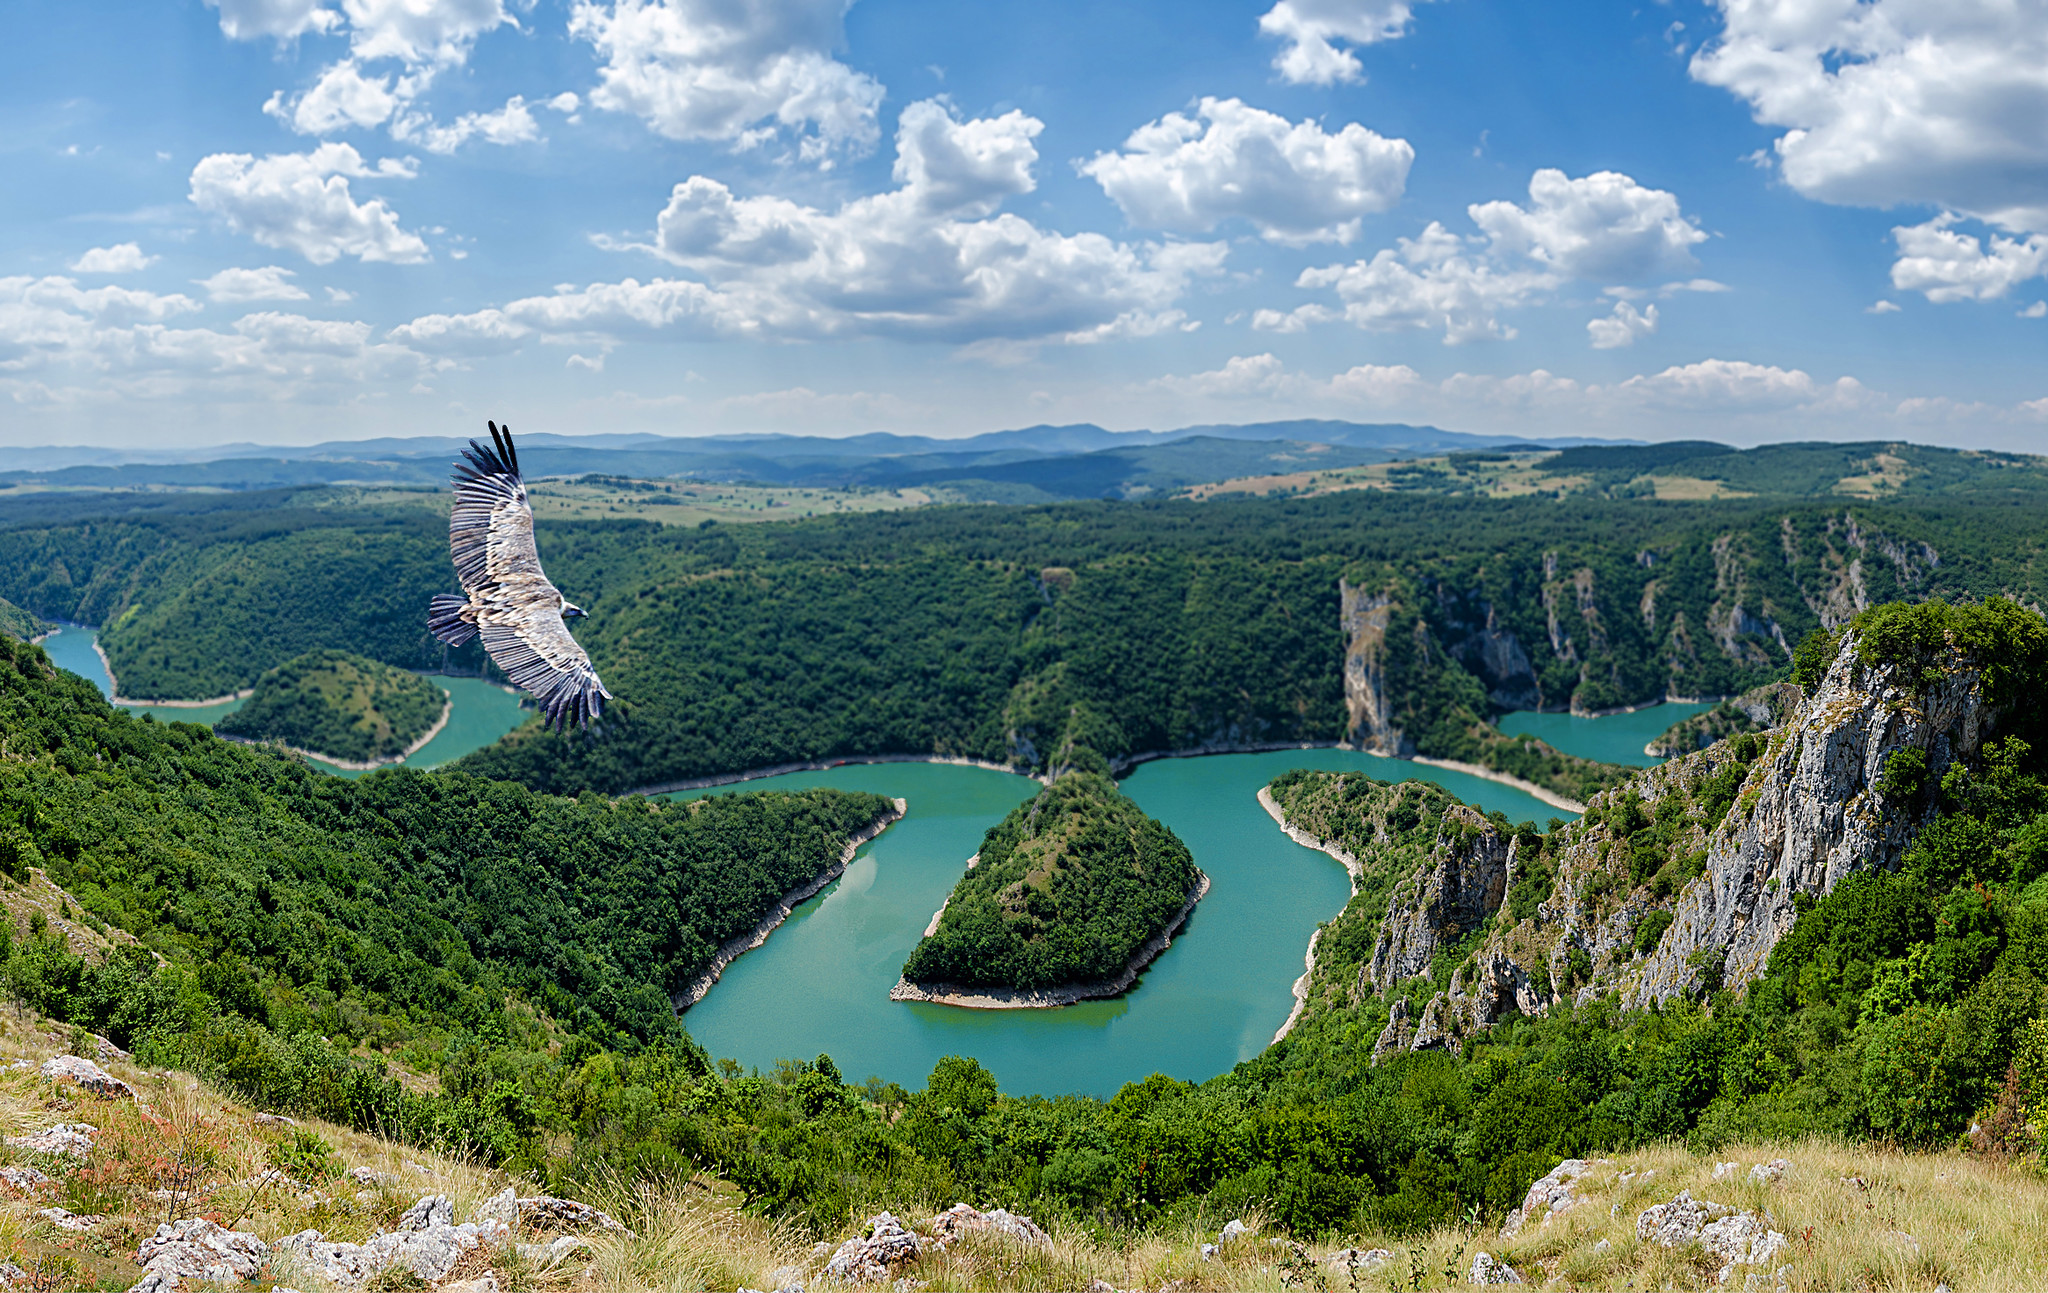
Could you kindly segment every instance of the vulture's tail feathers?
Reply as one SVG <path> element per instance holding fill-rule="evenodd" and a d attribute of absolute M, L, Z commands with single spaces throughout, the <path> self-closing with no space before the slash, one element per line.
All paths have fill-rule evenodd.
<path fill-rule="evenodd" d="M 461 594 L 435 594 L 430 600 L 428 626 L 434 637 L 450 647 L 460 647 L 476 637 L 478 631 L 475 624 L 462 618 L 461 613 L 469 604 L 469 599 Z"/>

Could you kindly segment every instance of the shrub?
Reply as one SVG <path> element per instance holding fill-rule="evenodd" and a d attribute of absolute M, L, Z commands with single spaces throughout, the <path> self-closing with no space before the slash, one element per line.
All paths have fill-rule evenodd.
<path fill-rule="evenodd" d="M 1674 921 L 1672 913 L 1667 910 L 1658 910 L 1650 913 L 1636 931 L 1634 949 L 1637 956 L 1647 955 L 1657 947 L 1665 932 Z"/>

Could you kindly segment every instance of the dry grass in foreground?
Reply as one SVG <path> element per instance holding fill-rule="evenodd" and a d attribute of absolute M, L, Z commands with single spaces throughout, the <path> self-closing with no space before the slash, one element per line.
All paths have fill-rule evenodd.
<path fill-rule="evenodd" d="M 1636 1216 L 1680 1192 L 1761 1215 L 1786 1243 L 1764 1266 L 1736 1266 L 1727 1286 L 1764 1290 L 2024 1290 L 2048 1287 L 2048 1182 L 2026 1170 L 1956 1154 L 1914 1155 L 1816 1141 L 1724 1151 L 1736 1168 L 1715 1180 L 1715 1161 L 1665 1147 L 1595 1160 L 1576 1186 L 1581 1201 L 1502 1240 L 1496 1227 L 1448 1226 L 1421 1236 L 1360 1236 L 1300 1245 L 1246 1217 L 1253 1231 L 1203 1257 L 1228 1216 L 1112 1241 L 1052 1220 L 1044 1246 L 976 1233 L 893 1269 L 883 1288 L 943 1290 L 1403 1290 L 1466 1287 L 1479 1252 L 1511 1266 L 1530 1284 L 1577 1289 L 1713 1288 L 1722 1263 L 1695 1245 L 1669 1249 L 1637 1240 Z M 0 1166 L 38 1168 L 52 1185 L 26 1193 L 0 1186 L 0 1257 L 27 1272 L 14 1289 L 126 1289 L 140 1277 L 135 1247 L 164 1220 L 199 1215 L 272 1241 L 309 1227 L 352 1242 L 391 1227 L 419 1195 L 447 1194 L 459 1219 L 509 1183 L 522 1195 L 539 1192 L 530 1183 L 332 1125 L 268 1122 L 189 1077 L 102 1059 L 105 1069 L 134 1085 L 140 1100 L 103 1100 L 11 1061 L 40 1062 L 63 1049 L 57 1036 L 19 1019 L 0 1020 L 0 1136 L 17 1137 L 80 1121 L 98 1128 L 86 1158 L 0 1149 Z M 631 1234 L 587 1233 L 589 1247 L 551 1266 L 487 1247 L 472 1253 L 437 1287 L 393 1275 L 358 1286 L 373 1293 L 404 1288 L 609 1293 L 843 1287 L 824 1273 L 837 1244 L 865 1231 L 859 1218 L 824 1242 L 739 1209 L 731 1187 L 702 1179 L 678 1186 L 614 1186 L 586 1199 L 627 1223 Z M 240 1289 L 319 1292 L 331 1286 L 282 1258 Z M 303 1192 L 264 1183 L 266 1170 L 283 1163 L 322 1183 Z M 1350 1267 L 1331 1260 L 1342 1250 L 1390 1249 L 1382 1265 Z M 1791 1166 L 1775 1183 L 1749 1179 L 1750 1165 L 1783 1157 Z M 68 1230 L 43 1211 L 55 1206 L 91 1223 Z M 900 1219 L 929 1234 L 929 1209 L 902 1209 Z M 306 1158 L 307 1132 L 333 1153 Z"/>

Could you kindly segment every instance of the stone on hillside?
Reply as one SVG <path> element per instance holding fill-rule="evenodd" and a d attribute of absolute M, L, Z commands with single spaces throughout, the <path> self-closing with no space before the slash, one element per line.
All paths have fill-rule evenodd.
<path fill-rule="evenodd" d="M 992 1232 L 1032 1246 L 1050 1246 L 1051 1239 L 1030 1217 L 1013 1214 L 1002 1208 L 982 1212 L 963 1203 L 957 1203 L 946 1211 L 932 1218 L 928 1225 L 942 1247 L 969 1233 Z"/>
<path fill-rule="evenodd" d="M 424 1231 L 437 1226 L 451 1226 L 453 1221 L 452 1203 L 445 1195 L 431 1195 L 422 1197 L 402 1214 L 398 1222 L 398 1230 L 412 1232 Z"/>
<path fill-rule="evenodd" d="M 1695 1242 L 1708 1224 L 1733 1214 L 1735 1210 L 1726 1205 L 1704 1200 L 1694 1200 L 1688 1191 L 1681 1190 L 1670 1203 L 1650 1207 L 1638 1215 L 1635 1232 L 1639 1241 L 1658 1244 L 1665 1247 L 1676 1247 Z"/>
<path fill-rule="evenodd" d="M 1252 1234 L 1252 1229 L 1240 1219 L 1234 1219 L 1224 1226 L 1219 1236 L 1219 1244 L 1227 1244 L 1234 1240 Z"/>
<path fill-rule="evenodd" d="M 1380 1248 L 1362 1250 L 1355 1248 L 1346 1248 L 1332 1255 L 1328 1263 L 1329 1269 L 1341 1277 L 1347 1276 L 1353 1269 L 1366 1272 L 1376 1271 L 1387 1264 L 1392 1258 L 1391 1250 Z"/>
<path fill-rule="evenodd" d="M 1731 1277 L 1737 1264 L 1765 1265 L 1785 1247 L 1786 1236 L 1770 1228 L 1753 1212 L 1745 1211 L 1704 1226 L 1699 1233 L 1698 1241 L 1705 1250 L 1721 1260 L 1723 1265 L 1717 1277 L 1718 1282 L 1726 1283 Z"/>
<path fill-rule="evenodd" d="M 1749 1180 L 1754 1183 L 1770 1184 L 1779 1181 L 1792 1166 L 1789 1160 L 1779 1158 L 1766 1163 L 1760 1163 L 1753 1166 L 1749 1174 Z"/>
<path fill-rule="evenodd" d="M 76 1082 L 82 1088 L 104 1098 L 135 1098 L 135 1090 L 128 1084 L 111 1076 L 90 1060 L 71 1055 L 57 1055 L 42 1064 L 39 1071 L 45 1077 Z"/>
<path fill-rule="evenodd" d="M 859 1283 L 877 1282 L 891 1278 L 896 1267 L 915 1260 L 921 1252 L 921 1240 L 915 1233 L 905 1229 L 891 1213 L 883 1212 L 869 1219 L 867 1236 L 850 1239 L 841 1244 L 827 1264 L 826 1273 L 837 1279 Z"/>
<path fill-rule="evenodd" d="M 1469 1283 L 1474 1286 L 1518 1285 L 1524 1283 L 1519 1273 L 1511 1266 L 1482 1251 L 1475 1255 L 1469 1274 Z"/>
<path fill-rule="evenodd" d="M 544 1270 L 563 1261 L 573 1252 L 590 1249 L 589 1241 L 576 1236 L 564 1235 L 544 1244 L 518 1244 L 515 1249 L 521 1257 Z"/>
<path fill-rule="evenodd" d="M 595 1229 L 622 1234 L 629 1233 L 623 1225 L 599 1209 L 581 1202 L 550 1196 L 520 1196 L 516 1201 L 518 1219 L 528 1225 L 582 1230 Z"/>
<path fill-rule="evenodd" d="M 1578 1185 L 1596 1166 L 1608 1161 L 1568 1159 L 1563 1161 L 1547 1175 L 1532 1184 L 1521 1205 L 1510 1212 L 1500 1231 L 1502 1238 L 1513 1238 L 1523 1226 L 1533 1221 L 1539 1225 L 1546 1224 L 1552 1215 L 1567 1211 L 1584 1201 Z"/>
<path fill-rule="evenodd" d="M 254 1123 L 258 1125 L 277 1125 L 295 1127 L 299 1125 L 297 1121 L 287 1116 L 258 1112 L 253 1117 Z"/>
<path fill-rule="evenodd" d="M 57 1125 L 32 1135 L 6 1138 L 5 1146 L 33 1153 L 59 1154 L 85 1158 L 93 1146 L 92 1136 L 99 1130 L 91 1124 L 73 1123 Z"/>
<path fill-rule="evenodd" d="M 229 1230 L 203 1218 L 190 1218 L 158 1226 L 153 1236 L 141 1242 L 134 1260 L 145 1268 L 145 1278 L 134 1288 L 167 1293 L 187 1281 L 195 1284 L 226 1283 L 254 1279 L 269 1259 L 269 1247 L 255 1234 Z"/>
<path fill-rule="evenodd" d="M 51 1177 L 31 1167 L 0 1167 L 0 1183 L 4 1183 L 8 1188 L 23 1194 L 54 1188 L 55 1183 Z"/>
<path fill-rule="evenodd" d="M 47 1207 L 36 1212 L 37 1217 L 62 1229 L 76 1231 L 90 1230 L 106 1219 L 100 1214 L 78 1214 L 72 1213 L 61 1207 Z"/>
<path fill-rule="evenodd" d="M 1725 1163 L 1716 1163 L 1713 1168 L 1712 1179 L 1718 1181 L 1733 1177 L 1740 1169 L 1740 1164 L 1736 1162 L 1727 1162 Z"/>

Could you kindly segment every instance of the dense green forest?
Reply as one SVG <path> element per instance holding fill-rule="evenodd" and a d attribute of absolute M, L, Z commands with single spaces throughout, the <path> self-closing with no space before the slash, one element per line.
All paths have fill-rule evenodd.
<path fill-rule="evenodd" d="M 880 805 L 859 795 L 735 796 L 668 808 L 641 801 L 557 800 L 459 775 L 384 772 L 351 784 L 318 777 L 288 759 L 215 741 L 200 728 L 127 719 L 30 648 L 12 647 L 0 675 L 0 802 L 9 870 L 41 863 L 99 918 L 134 930 L 170 963 L 136 952 L 90 966 L 42 935 L 6 949 L 4 980 L 15 998 L 137 1044 L 147 1060 L 193 1067 L 270 1108 L 318 1114 L 519 1166 L 561 1183 L 703 1168 L 736 1183 L 752 1207 L 825 1231 L 868 1204 L 1003 1204 L 1106 1229 L 1256 1209 L 1304 1235 L 1365 1225 L 1407 1229 L 1465 1215 L 1497 1217 L 1561 1157 L 1677 1137 L 1704 1151 L 1733 1139 L 1817 1131 L 1921 1145 L 1949 1142 L 1977 1119 L 1976 1144 L 2035 1156 L 2048 1060 L 2048 792 L 2040 750 L 2017 728 L 1935 783 L 1893 787 L 1939 806 L 1898 875 L 1860 874 L 1804 908 L 1759 981 L 1625 1014 L 1610 997 L 1502 1021 L 1455 1049 L 1373 1056 L 1386 1001 L 1315 999 L 1285 1041 L 1199 1085 L 1155 1076 L 1107 1099 L 1005 1096 L 970 1058 L 941 1060 L 923 1090 L 847 1082 L 826 1056 L 751 1075 L 706 1057 L 676 1030 L 657 994 L 610 964 L 684 966 L 716 932 L 674 911 L 679 898 L 707 905 L 714 875 L 763 903 L 784 881 L 758 873 L 761 849 L 803 874 Z M 1358 897 L 1319 940 L 1319 965 L 1352 966 L 1400 871 L 1451 827 L 1514 836 L 1538 887 L 1570 830 L 1488 820 L 1436 788 L 1300 774 L 1274 787 L 1289 802 L 1313 782 L 1367 867 Z M 2006 706 L 2048 683 L 2040 652 L 2015 651 L 1991 685 Z M 439 1079 L 442 1094 L 418 1095 L 347 1050 L 363 1042 Z M 1611 812 L 1651 851 L 1664 822 L 1633 820 L 1626 792 L 1596 804 L 1599 830 Z M 1911 655 L 1920 620 L 1867 648 Z M 1453 982 L 1469 946 L 1429 967 L 1425 982 Z M 1499 919 L 1523 918 L 1530 892 L 1516 890 Z M 1727 813 L 1739 782 L 1702 810 Z"/>
<path fill-rule="evenodd" d="M 920 942 L 904 966 L 903 977 L 912 983 L 1026 989 L 1040 989 L 1112 979 L 1121 973 L 1143 945 L 1179 919 L 1201 880 L 1188 848 L 1163 824 L 1143 813 L 1106 775 L 1070 770 L 987 831 L 975 862 L 952 891 L 936 930 Z"/>
<path fill-rule="evenodd" d="M 1357 492 L 1297 499 L 947 508 L 688 530 L 625 522 L 542 524 L 539 543 L 552 578 L 593 614 L 578 631 L 620 702 L 597 735 L 524 732 L 470 758 L 471 769 L 555 792 L 617 791 L 772 763 L 866 753 L 934 751 L 1043 767 L 1070 740 L 1118 758 L 1150 750 L 1359 738 L 1498 768 L 1582 798 L 1614 775 L 1498 734 L 1487 720 L 1516 707 L 1601 709 L 1665 695 L 1730 695 L 1783 675 L 1792 642 L 1877 600 L 1945 594 L 2044 596 L 2042 494 L 1987 485 L 1978 492 L 1878 504 L 1729 500 L 1695 504 L 1586 497 L 1494 499 Z M 440 521 L 422 510 L 339 505 L 321 491 L 229 496 L 218 512 L 134 512 L 104 520 L 0 528 L 0 594 L 42 615 L 97 623 L 125 695 L 199 697 L 250 686 L 267 669 L 317 646 L 350 650 L 405 668 L 442 665 L 418 608 L 451 580 Z M 1390 731 L 1357 732 L 1347 706 L 1348 632 L 1339 583 L 1389 603 L 1378 675 L 1387 690 Z M 451 666 L 481 667 L 468 649 Z"/>
<path fill-rule="evenodd" d="M 215 723 L 216 733 L 248 740 L 272 740 L 344 761 L 365 762 L 399 757 L 439 722 L 448 703 L 445 693 L 426 677 L 348 652 L 328 649 L 308 652 L 264 673 L 245 706 Z"/>
<path fill-rule="evenodd" d="M 0 598 L 0 634 L 21 641 L 26 641 L 43 633 L 48 628 L 37 617 L 8 601 Z"/>
<path fill-rule="evenodd" d="M 624 1047 L 681 1039 L 668 998 L 707 963 L 719 943 L 752 926 L 783 893 L 817 874 L 889 804 L 878 797 L 829 791 L 719 796 L 687 805 L 542 796 L 513 784 L 392 769 L 350 782 L 315 771 L 294 757 L 222 741 L 197 725 L 138 720 L 108 706 L 88 683 L 53 668 L 39 648 L 0 642 L 0 859 L 13 871 L 40 865 L 98 920 L 127 931 L 280 1029 L 387 1043 L 431 1026 L 502 1033 L 512 991 L 577 1035 Z"/>

